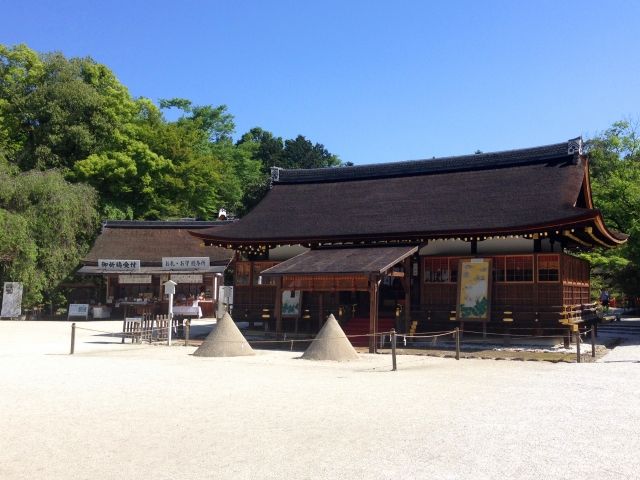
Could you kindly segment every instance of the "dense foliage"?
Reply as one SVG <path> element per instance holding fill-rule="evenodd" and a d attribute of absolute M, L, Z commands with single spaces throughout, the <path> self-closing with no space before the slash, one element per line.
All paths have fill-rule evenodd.
<path fill-rule="evenodd" d="M 611 250 L 598 250 L 582 255 L 592 262 L 593 272 L 592 282 L 594 289 L 604 286 L 610 288 L 618 295 L 623 294 L 630 297 L 640 297 L 640 140 L 636 129 L 629 121 L 620 121 L 588 142 L 588 151 L 590 162 L 591 181 L 595 206 L 601 210 L 609 227 L 630 235 L 625 246 Z"/>
<path fill-rule="evenodd" d="M 69 184 L 58 170 L 19 172 L 5 165 L 0 167 L 0 281 L 19 281 L 25 284 L 23 303 L 29 305 L 54 300 L 59 283 L 66 278 L 90 245 L 98 222 L 96 193 L 91 187 L 81 184 Z"/>
<path fill-rule="evenodd" d="M 23 45 L 12 47 L 0 45 L 0 264 L 0 283 L 8 280 L 25 281 L 25 305 L 52 299 L 55 286 L 75 268 L 97 231 L 97 218 L 116 219 L 163 219 L 185 217 L 213 220 L 222 206 L 230 213 L 242 214 L 256 204 L 266 192 L 270 167 L 302 168 L 336 166 L 342 162 L 319 144 L 314 144 L 302 136 L 287 141 L 259 128 L 253 129 L 234 143 L 234 119 L 225 106 L 199 106 L 180 98 L 161 100 L 158 105 L 145 98 L 134 98 L 107 67 L 87 58 L 67 58 L 60 53 L 40 54 Z M 178 120 L 168 122 L 163 113 L 167 108 L 180 111 Z"/>

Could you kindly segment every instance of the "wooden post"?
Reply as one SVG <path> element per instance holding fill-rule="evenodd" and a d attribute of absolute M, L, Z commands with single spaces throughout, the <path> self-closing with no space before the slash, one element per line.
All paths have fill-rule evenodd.
<path fill-rule="evenodd" d="M 409 327 L 411 320 L 411 280 L 412 276 L 411 267 L 411 257 L 409 257 L 404 260 L 404 270 L 405 274 L 403 278 L 403 286 L 405 294 L 404 317 L 404 333 L 408 333 Z"/>
<path fill-rule="evenodd" d="M 274 310 L 275 321 L 276 325 L 275 327 L 276 333 L 276 337 L 282 333 L 282 276 L 276 278 L 276 294 Z"/>
<path fill-rule="evenodd" d="M 458 360 L 460 359 L 460 329 L 456 326 L 455 333 L 455 342 L 456 350 L 455 359 Z"/>
<path fill-rule="evenodd" d="M 396 371 L 397 370 L 396 357 L 396 333 L 395 329 L 391 329 L 391 338 L 392 360 L 392 371 Z"/>
<path fill-rule="evenodd" d="M 192 319 L 188 318 L 185 323 L 185 331 L 184 335 L 185 341 L 185 346 L 188 346 L 188 344 L 190 336 L 190 326 L 191 320 Z"/>
<path fill-rule="evenodd" d="M 318 323 L 318 330 L 322 329 L 323 323 L 323 308 L 324 310 L 323 302 L 324 292 L 319 292 L 319 302 Z"/>
<path fill-rule="evenodd" d="M 126 324 L 126 306 L 125 309 L 125 315 L 123 319 L 123 324 L 122 329 L 123 333 L 125 332 Z M 126 343 L 125 342 L 125 337 L 123 334 L 121 341 L 122 344 Z"/>
<path fill-rule="evenodd" d="M 576 327 L 575 333 L 575 337 L 577 356 L 577 363 L 581 363 L 581 361 L 580 336 L 579 331 Z"/>
<path fill-rule="evenodd" d="M 75 346 L 75 338 L 76 324 L 74 321 L 71 326 L 71 336 L 70 353 L 71 355 L 74 354 Z"/>
<path fill-rule="evenodd" d="M 508 326 L 505 330 L 504 341 L 505 342 L 503 342 L 505 346 L 510 346 L 511 344 L 511 340 L 510 329 Z"/>
<path fill-rule="evenodd" d="M 376 275 L 372 275 L 369 280 L 370 306 L 370 327 L 369 332 L 371 336 L 369 338 L 369 353 L 377 353 L 377 344 L 375 336 L 377 332 L 378 322 L 377 315 L 378 317 L 378 278 Z"/>
<path fill-rule="evenodd" d="M 596 352 L 595 333 L 595 325 L 592 325 L 591 332 L 591 345 L 592 349 L 591 356 L 594 357 L 596 356 Z"/>

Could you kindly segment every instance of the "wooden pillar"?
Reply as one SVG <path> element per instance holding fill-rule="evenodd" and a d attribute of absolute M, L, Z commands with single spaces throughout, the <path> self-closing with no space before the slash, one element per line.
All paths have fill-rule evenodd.
<path fill-rule="evenodd" d="M 477 255 L 478 251 L 478 242 L 476 239 L 472 239 L 471 242 L 471 255 Z"/>
<path fill-rule="evenodd" d="M 403 279 L 403 286 L 405 293 L 405 300 L 404 323 L 404 333 L 408 332 L 411 319 L 411 259 L 410 257 L 404 260 L 404 267 L 405 275 Z"/>
<path fill-rule="evenodd" d="M 323 318 L 324 314 L 323 311 L 324 307 L 323 302 L 324 292 L 319 292 L 319 298 L 318 303 L 319 301 L 318 308 L 319 306 L 318 319 L 318 330 L 322 329 L 323 323 Z"/>
<path fill-rule="evenodd" d="M 369 349 L 369 353 L 377 353 L 377 343 L 375 335 L 378 329 L 378 303 L 379 281 L 379 275 L 371 275 L 369 282 L 370 304 L 370 326 Z"/>
<path fill-rule="evenodd" d="M 534 249 L 534 253 L 538 253 L 542 252 L 542 243 L 541 239 L 534 239 L 534 243 L 533 245 Z"/>
<path fill-rule="evenodd" d="M 253 277 L 254 267 L 254 263 L 253 261 L 249 261 L 249 304 L 250 304 L 252 308 L 254 304 L 254 282 Z"/>
<path fill-rule="evenodd" d="M 282 331 L 282 277 L 280 276 L 276 278 L 276 286 L 275 293 L 276 297 L 275 300 L 274 313 L 276 326 L 275 327 L 277 337 Z"/>

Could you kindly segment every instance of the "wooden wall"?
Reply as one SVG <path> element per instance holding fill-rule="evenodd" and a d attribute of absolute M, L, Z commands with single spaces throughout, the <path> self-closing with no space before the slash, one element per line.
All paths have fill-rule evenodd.
<path fill-rule="evenodd" d="M 494 270 L 492 278 L 492 319 L 501 322 L 505 311 L 512 311 L 515 323 L 550 326 L 557 326 L 563 305 L 589 303 L 589 264 L 585 261 L 563 253 L 537 253 L 526 255 L 497 255 L 483 258 L 492 258 Z M 436 323 L 448 322 L 452 311 L 456 309 L 457 295 L 457 265 L 460 259 L 469 257 L 420 256 L 421 308 L 417 314 L 421 319 Z"/>

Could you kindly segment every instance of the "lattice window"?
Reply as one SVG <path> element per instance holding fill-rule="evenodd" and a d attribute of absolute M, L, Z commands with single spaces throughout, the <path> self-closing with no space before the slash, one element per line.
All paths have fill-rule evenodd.
<path fill-rule="evenodd" d="M 452 281 L 450 276 L 449 263 L 449 257 L 426 257 L 424 260 L 424 279 L 425 283 L 447 283 Z"/>
<path fill-rule="evenodd" d="M 493 282 L 505 282 L 505 257 L 495 257 L 493 260 Z"/>
<path fill-rule="evenodd" d="M 560 260 L 559 255 L 538 255 L 538 281 L 543 282 L 555 282 L 559 281 L 559 270 Z"/>
<path fill-rule="evenodd" d="M 533 256 L 512 256 L 510 257 L 506 257 L 505 262 L 505 278 L 507 282 L 533 282 Z"/>

